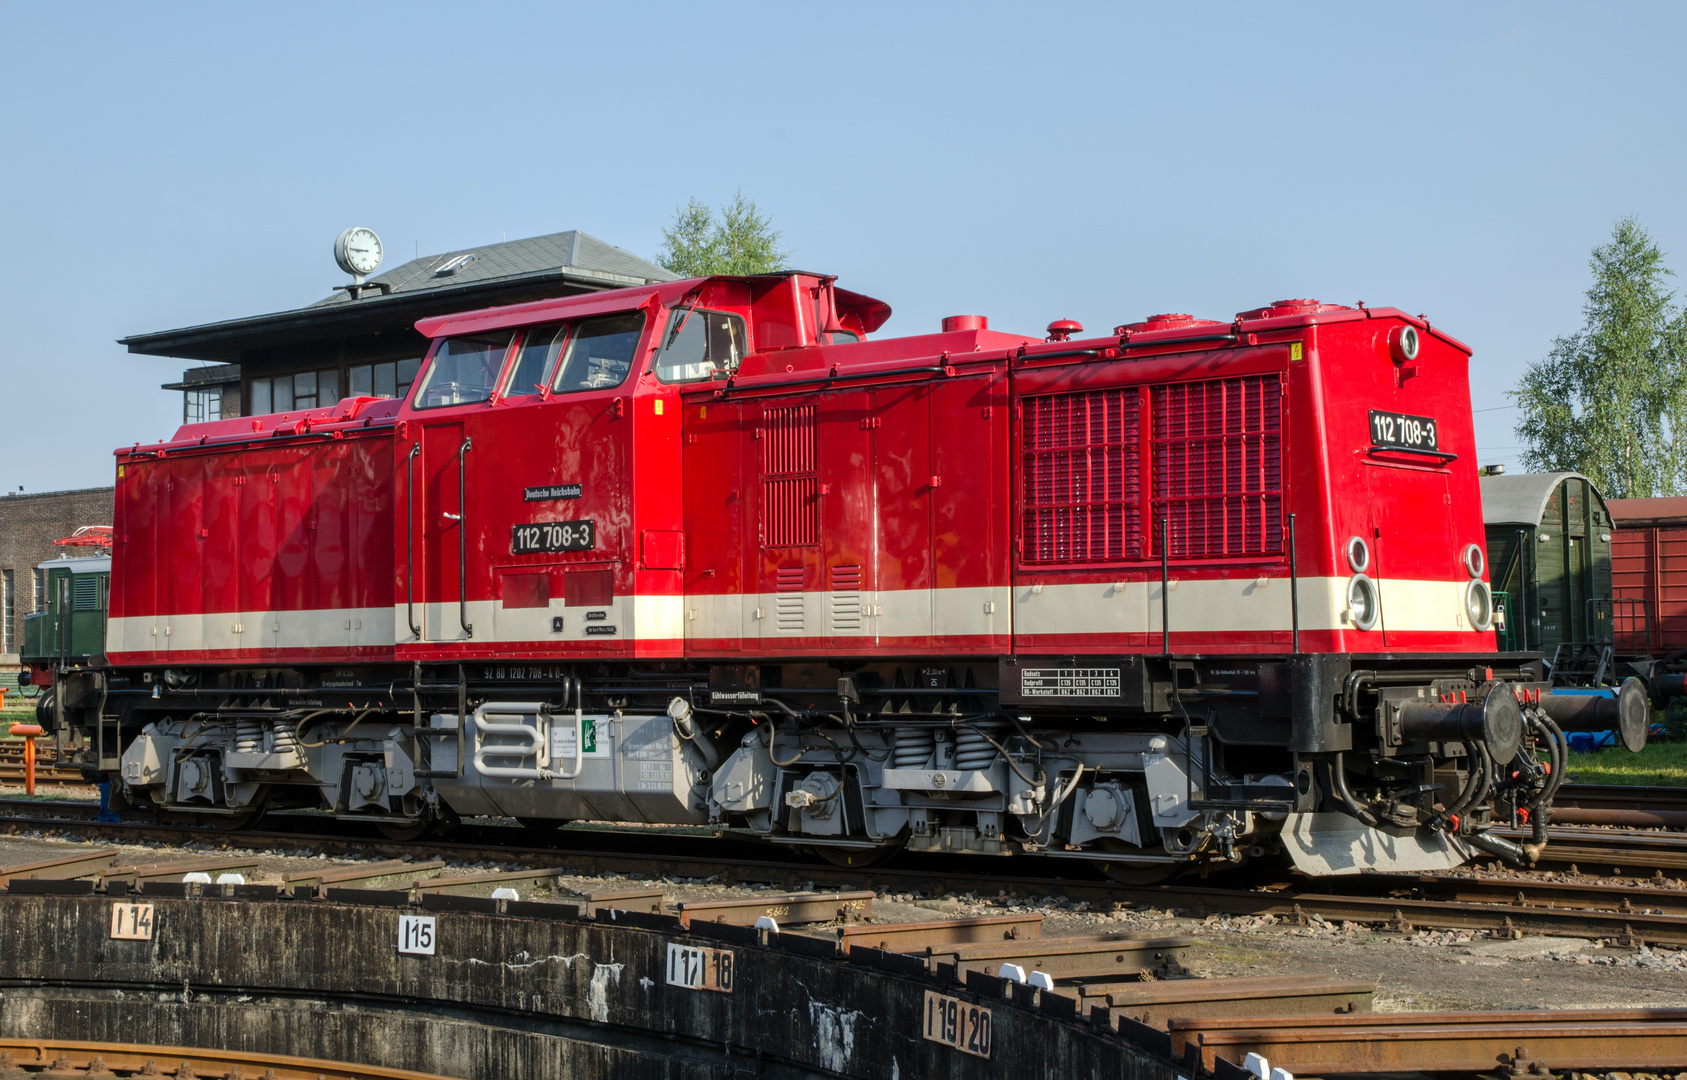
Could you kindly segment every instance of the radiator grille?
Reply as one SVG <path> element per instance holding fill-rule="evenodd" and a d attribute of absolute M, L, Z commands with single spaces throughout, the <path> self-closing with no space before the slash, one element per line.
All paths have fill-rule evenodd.
<path fill-rule="evenodd" d="M 1139 413 L 1139 392 L 1133 388 L 1026 398 L 1023 412 L 1024 563 L 1100 562 L 1141 557 Z"/>
<path fill-rule="evenodd" d="M 855 632 L 862 627 L 862 607 L 860 594 L 861 580 L 861 567 L 857 565 L 841 565 L 831 567 L 832 632 L 836 633 Z"/>
<path fill-rule="evenodd" d="M 782 633 L 802 633 L 804 629 L 804 571 L 802 566 L 779 567 L 776 572 L 775 621 L 776 629 Z"/>
<path fill-rule="evenodd" d="M 1169 555 L 1178 558 L 1280 553 L 1283 548 L 1282 497 L 1281 396 L 1279 376 L 1269 375 L 1157 386 L 1153 390 L 1152 469 L 1154 534 L 1162 517 L 1169 519 Z"/>
<path fill-rule="evenodd" d="M 818 489 L 815 438 L 815 407 L 810 405 L 766 409 L 760 434 L 762 498 L 761 502 L 762 542 L 765 547 L 809 546 L 818 542 Z"/>

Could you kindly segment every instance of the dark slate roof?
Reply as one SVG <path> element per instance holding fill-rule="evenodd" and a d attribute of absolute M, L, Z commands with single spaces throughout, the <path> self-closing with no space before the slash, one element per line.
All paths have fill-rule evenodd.
<path fill-rule="evenodd" d="M 1480 482 L 1485 524 L 1513 524 L 1538 526 L 1548 501 L 1558 486 L 1568 479 L 1589 479 L 1577 472 L 1554 472 L 1556 473 L 1482 476 Z M 1597 487 L 1589 480 L 1589 484 L 1598 496 Z"/>
<path fill-rule="evenodd" d="M 674 274 L 629 252 L 577 230 L 471 248 L 413 260 L 370 279 L 370 283 L 392 286 L 385 295 L 367 285 L 356 299 L 344 290 L 302 308 L 185 328 L 130 336 L 119 341 L 133 353 L 226 362 L 239 360 L 243 350 L 398 330 L 410 331 L 416 321 L 427 316 L 676 279 Z"/>
<path fill-rule="evenodd" d="M 454 251 L 413 260 L 369 279 L 370 283 L 391 285 L 393 294 L 552 273 L 561 268 L 574 268 L 582 279 L 595 278 L 610 287 L 638 286 L 653 281 L 675 281 L 677 276 L 657 265 L 577 230 Z M 310 305 L 316 308 L 367 302 L 353 299 L 345 290 Z"/>

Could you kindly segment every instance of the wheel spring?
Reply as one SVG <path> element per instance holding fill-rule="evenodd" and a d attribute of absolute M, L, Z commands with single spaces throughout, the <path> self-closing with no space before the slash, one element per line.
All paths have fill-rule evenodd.
<path fill-rule="evenodd" d="M 893 768 L 924 768 L 929 764 L 935 751 L 935 731 L 928 728 L 898 728 L 895 734 Z"/>
<path fill-rule="evenodd" d="M 278 719 L 272 722 L 271 737 L 273 751 L 278 754 L 284 754 L 298 751 L 299 747 L 297 735 L 297 727 L 292 721 Z"/>
<path fill-rule="evenodd" d="M 254 718 L 241 718 L 236 720 L 235 731 L 234 750 L 239 753 L 250 754 L 261 753 L 263 749 L 263 736 L 264 726 L 261 720 Z"/>
<path fill-rule="evenodd" d="M 1006 722 L 995 721 L 979 723 L 967 728 L 960 729 L 957 733 L 955 744 L 954 767 L 959 770 L 981 770 L 990 767 L 999 756 L 999 751 L 985 736 L 1000 742 L 1007 727 Z"/>

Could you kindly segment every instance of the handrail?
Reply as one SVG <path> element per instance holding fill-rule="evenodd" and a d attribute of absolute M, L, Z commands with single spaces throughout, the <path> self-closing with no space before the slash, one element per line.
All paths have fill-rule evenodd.
<path fill-rule="evenodd" d="M 414 492 L 414 459 L 420 451 L 421 445 L 419 441 L 411 447 L 406 463 L 407 481 L 406 520 L 406 544 L 407 552 L 406 575 L 406 591 L 407 625 L 418 642 L 422 640 L 422 629 L 415 623 L 413 606 L 414 592 L 414 524 L 417 514 Z"/>
<path fill-rule="evenodd" d="M 472 625 L 467 620 L 467 603 L 466 599 L 467 583 L 466 568 L 467 540 L 466 489 L 466 454 L 471 447 L 472 438 L 466 436 L 458 451 L 459 481 L 459 515 L 458 519 L 459 539 L 459 621 L 466 637 L 472 637 Z"/>

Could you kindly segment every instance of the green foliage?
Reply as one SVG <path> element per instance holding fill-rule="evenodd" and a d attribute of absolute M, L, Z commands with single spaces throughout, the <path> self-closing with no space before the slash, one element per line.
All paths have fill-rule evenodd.
<path fill-rule="evenodd" d="M 1569 336 L 1557 338 L 1546 358 L 1530 366 L 1512 394 L 1522 410 L 1515 432 L 1526 446 L 1521 459 L 1525 471 L 1579 471 L 1589 476 L 1607 497 L 1622 498 L 1680 494 L 1687 490 L 1687 313 L 1674 306 L 1674 294 L 1665 288 L 1664 254 L 1632 216 L 1617 223 L 1611 241 L 1594 249 L 1590 263 L 1594 280 L 1586 295 L 1583 329 Z"/>
<path fill-rule="evenodd" d="M 772 228 L 770 217 L 759 213 L 754 202 L 744 197 L 741 191 L 716 214 L 709 206 L 692 197 L 685 206 L 677 208 L 673 227 L 664 230 L 664 245 L 654 261 L 683 278 L 724 274 L 747 275 L 775 272 L 783 268 L 788 253 L 777 247 L 782 234 Z"/>
<path fill-rule="evenodd" d="M 1687 787 L 1687 743 L 1675 742 L 1662 743 L 1652 742 L 1637 755 L 1619 746 L 1586 753 L 1571 752 L 1566 772 L 1568 781 L 1574 783 Z"/>

